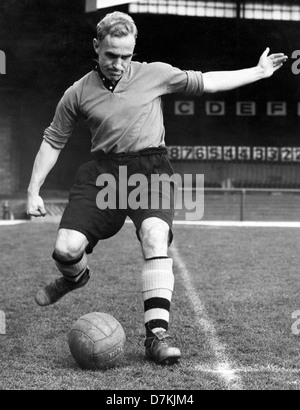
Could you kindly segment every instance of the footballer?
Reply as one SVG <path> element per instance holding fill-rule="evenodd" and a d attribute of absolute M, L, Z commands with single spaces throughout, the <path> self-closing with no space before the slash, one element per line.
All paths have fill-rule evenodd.
<path fill-rule="evenodd" d="M 269 77 L 283 65 L 287 58 L 283 53 L 269 55 L 269 47 L 264 51 L 257 66 L 235 71 L 215 72 L 185 71 L 162 62 L 144 63 L 133 61 L 138 31 L 133 19 L 125 13 L 115 12 L 105 16 L 97 25 L 97 37 L 92 41 L 97 58 L 94 69 L 67 89 L 58 104 L 52 123 L 46 128 L 40 148 L 36 156 L 28 189 L 27 213 L 35 217 L 45 216 L 46 212 L 40 190 L 49 173 L 56 163 L 61 151 L 70 137 L 79 118 L 83 118 L 92 135 L 91 150 L 94 159 L 78 169 L 59 227 L 52 257 L 61 276 L 37 292 L 35 302 L 44 307 L 55 303 L 66 294 L 87 284 L 91 276 L 87 258 L 99 241 L 114 236 L 122 227 L 128 216 L 134 223 L 144 259 L 141 269 L 141 288 L 144 303 L 145 343 L 146 358 L 160 364 L 171 364 L 179 361 L 182 352 L 177 348 L 169 345 L 168 336 L 171 303 L 174 286 L 172 260 L 168 255 L 168 249 L 173 239 L 172 228 L 174 213 L 174 203 L 171 199 L 169 209 L 150 209 L 120 207 L 116 209 L 99 209 L 96 199 L 100 188 L 95 184 L 99 175 L 109 174 L 118 180 L 120 167 L 126 167 L 128 180 L 137 173 L 147 175 L 148 185 L 144 188 L 151 194 L 151 174 L 172 176 L 174 172 L 167 156 L 161 99 L 165 94 L 178 93 L 199 96 L 203 94 L 231 90 Z"/>

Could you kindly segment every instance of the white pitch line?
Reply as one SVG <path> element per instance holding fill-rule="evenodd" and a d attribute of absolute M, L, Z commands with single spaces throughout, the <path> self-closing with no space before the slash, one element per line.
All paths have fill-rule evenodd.
<path fill-rule="evenodd" d="M 275 222 L 257 221 L 242 221 L 244 222 L 236 221 L 181 221 L 177 220 L 179 221 L 174 221 L 174 225 L 198 226 L 204 226 L 227 227 L 252 227 L 257 228 L 255 227 L 272 228 L 300 228 L 300 222 L 279 222 L 273 221 Z"/>
<path fill-rule="evenodd" d="M 243 387 L 241 379 L 234 369 L 235 368 L 227 356 L 225 346 L 220 342 L 215 328 L 207 313 L 206 309 L 195 290 L 192 281 L 191 276 L 184 262 L 181 257 L 175 244 L 174 243 L 170 249 L 175 264 L 179 270 L 182 278 L 182 283 L 186 290 L 187 297 L 189 298 L 195 312 L 197 324 L 202 332 L 203 331 L 207 338 L 210 347 L 213 352 L 216 359 L 216 363 L 213 370 L 225 384 L 229 390 L 243 390 Z"/>
<path fill-rule="evenodd" d="M 284 368 L 272 365 L 267 365 L 269 366 L 247 366 L 235 368 L 233 369 L 235 373 L 266 373 L 287 374 L 300 374 L 300 369 Z M 214 374 L 217 373 L 216 369 L 211 368 L 209 365 L 196 365 L 194 370 L 199 371 L 205 373 L 210 373 Z"/>
<path fill-rule="evenodd" d="M 29 222 L 26 220 L 2 220 L 4 221 L 0 221 L 0 226 L 6 226 L 15 225 Z"/>
<path fill-rule="evenodd" d="M 191 226 L 226 227 L 242 227 L 242 228 L 246 227 L 252 228 L 250 227 L 257 228 L 300 228 L 300 222 L 288 222 L 280 221 L 276 222 L 276 221 L 272 222 L 262 221 L 242 221 L 244 222 L 236 221 L 192 221 L 180 220 L 176 220 L 172 223 L 175 225 L 187 226 Z M 130 224 L 134 224 L 129 218 L 125 222 Z"/>

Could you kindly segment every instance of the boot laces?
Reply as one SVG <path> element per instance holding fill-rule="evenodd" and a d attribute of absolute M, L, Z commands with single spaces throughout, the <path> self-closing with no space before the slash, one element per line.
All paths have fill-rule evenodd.
<path fill-rule="evenodd" d="M 169 335 L 165 333 L 160 333 L 162 334 L 156 334 L 154 340 L 158 340 L 159 341 L 161 346 L 164 347 L 168 347 L 168 343 L 167 343 L 166 339 L 170 339 L 173 338 Z"/>

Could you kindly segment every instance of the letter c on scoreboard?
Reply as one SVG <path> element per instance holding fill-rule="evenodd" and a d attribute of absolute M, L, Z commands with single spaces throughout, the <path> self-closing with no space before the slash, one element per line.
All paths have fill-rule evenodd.
<path fill-rule="evenodd" d="M 175 104 L 175 115 L 179 115 L 183 116 L 194 115 L 195 111 L 195 105 L 194 101 L 176 101 Z"/>

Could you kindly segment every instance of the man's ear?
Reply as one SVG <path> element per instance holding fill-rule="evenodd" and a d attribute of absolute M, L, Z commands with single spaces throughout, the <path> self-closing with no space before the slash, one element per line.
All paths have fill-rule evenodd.
<path fill-rule="evenodd" d="M 99 44 L 99 40 L 95 38 L 93 40 L 93 46 L 96 53 L 97 54 L 99 54 L 99 49 L 100 45 Z"/>

